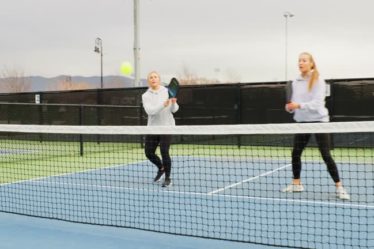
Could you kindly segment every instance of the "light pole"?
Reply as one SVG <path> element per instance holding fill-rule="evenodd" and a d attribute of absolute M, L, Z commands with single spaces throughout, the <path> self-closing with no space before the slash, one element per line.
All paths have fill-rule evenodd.
<path fill-rule="evenodd" d="M 139 42 L 140 44 L 139 35 L 139 12 L 140 8 L 139 4 L 139 0 L 134 0 L 134 48 L 134 68 L 135 70 L 134 75 L 135 73 L 134 82 L 135 87 L 139 87 L 140 85 L 140 47 Z"/>
<path fill-rule="evenodd" d="M 95 44 L 94 52 L 101 54 L 100 55 L 100 64 L 101 74 L 100 87 L 102 90 L 103 86 L 103 54 L 102 39 L 98 37 L 97 39 L 96 37 Z"/>
<path fill-rule="evenodd" d="M 285 11 L 283 15 L 285 19 L 285 81 L 289 80 L 288 79 L 288 46 L 288 19 L 294 17 L 294 14 L 290 13 L 292 12 Z"/>

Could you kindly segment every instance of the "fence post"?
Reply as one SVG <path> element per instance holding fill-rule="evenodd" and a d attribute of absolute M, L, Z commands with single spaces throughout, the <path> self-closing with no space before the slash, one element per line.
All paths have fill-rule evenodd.
<path fill-rule="evenodd" d="M 102 111 L 101 107 L 103 100 L 102 102 L 102 98 L 103 90 L 101 89 L 97 89 L 97 104 L 96 109 L 97 121 L 97 125 L 99 126 L 101 125 Z M 99 134 L 97 136 L 97 144 L 101 144 L 100 143 L 101 138 Z"/>
<path fill-rule="evenodd" d="M 42 102 L 42 94 L 39 93 L 35 95 L 35 104 L 38 104 L 39 120 L 39 125 L 43 125 L 44 123 L 43 111 Z M 39 135 L 40 143 L 42 143 L 43 139 L 43 135 L 40 133 Z"/>
<path fill-rule="evenodd" d="M 143 123 L 143 109 L 142 102 L 140 102 L 139 109 L 139 121 L 138 123 L 140 127 Z M 144 136 L 142 135 L 140 135 L 140 144 L 141 148 L 144 148 Z"/>
<path fill-rule="evenodd" d="M 84 107 L 85 106 L 81 105 L 79 107 L 79 125 L 81 125 L 82 126 L 84 122 L 83 121 Z M 83 156 L 84 152 L 83 136 L 81 133 L 79 136 L 80 152 L 80 156 Z"/>
<path fill-rule="evenodd" d="M 235 106 L 236 110 L 236 122 L 237 124 L 241 124 L 242 123 L 241 118 L 242 105 L 241 104 L 241 87 L 240 83 L 238 84 L 237 85 L 236 98 L 236 102 Z M 238 135 L 237 138 L 237 145 L 239 149 L 241 146 L 241 135 Z"/>
<path fill-rule="evenodd" d="M 330 121 L 334 122 L 335 110 L 334 108 L 335 106 L 334 100 L 335 102 L 334 95 L 334 87 L 333 83 L 335 83 L 331 80 L 332 81 L 328 81 L 326 85 L 326 95 L 329 99 L 330 115 Z M 334 139 L 334 134 L 330 134 L 330 149 L 333 150 L 334 150 L 335 146 Z"/>

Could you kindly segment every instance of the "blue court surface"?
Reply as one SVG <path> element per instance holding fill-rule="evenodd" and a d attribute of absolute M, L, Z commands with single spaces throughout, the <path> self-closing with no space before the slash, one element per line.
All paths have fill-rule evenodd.
<path fill-rule="evenodd" d="M 18 215 L 4 213 L 0 213 L 0 248 L 5 249 L 73 249 L 121 249 L 125 248 L 134 249 L 205 249 L 209 248 L 220 249 L 252 249 L 256 248 L 261 249 L 273 249 L 277 247 L 257 245 L 253 245 L 245 243 L 233 242 L 218 240 L 206 239 L 172 235 L 131 229 L 119 228 L 81 224 L 45 219 L 35 218 Z"/>
<path fill-rule="evenodd" d="M 3 219 L 8 220 L 9 226 L 14 228 L 8 230 L 2 224 L 1 237 L 15 235 L 19 232 L 24 233 L 23 238 L 36 237 L 39 244 L 45 239 L 53 243 L 55 236 L 63 245 L 71 242 L 57 237 L 62 236 L 70 237 L 78 243 L 89 244 L 90 248 L 117 248 L 121 245 L 134 243 L 130 248 L 249 248 L 250 244 L 179 236 L 178 234 L 257 243 L 308 248 L 369 248 L 374 246 L 374 239 L 369 237 L 374 232 L 374 200 L 373 165 L 362 163 L 339 163 L 339 169 L 345 186 L 351 194 L 351 200 L 343 201 L 336 198 L 334 185 L 322 163 L 310 162 L 304 165 L 302 176 L 306 191 L 301 193 L 283 193 L 279 190 L 291 182 L 291 165 L 285 161 L 254 160 L 210 157 L 195 157 L 182 156 L 173 158 L 173 187 L 165 189 L 151 181 L 156 169 L 146 161 L 125 165 L 117 165 L 105 168 L 42 178 L 1 185 L 0 196 L 4 201 L 11 197 L 13 201 L 1 204 L 3 211 L 18 212 L 33 216 L 40 216 L 85 223 L 134 228 L 139 229 L 130 229 L 69 223 L 58 221 L 2 214 Z M 21 231 L 17 231 L 18 225 L 11 222 L 20 223 Z M 109 243 L 103 247 L 99 247 L 100 243 Z M 161 233 L 148 232 L 147 230 L 165 232 Z M 260 249 L 261 245 L 251 245 Z"/>

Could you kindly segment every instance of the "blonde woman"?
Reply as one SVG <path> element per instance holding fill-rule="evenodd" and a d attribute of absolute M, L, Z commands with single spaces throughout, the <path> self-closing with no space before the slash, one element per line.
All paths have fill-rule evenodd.
<path fill-rule="evenodd" d="M 297 122 L 329 122 L 329 116 L 327 108 L 325 106 L 325 97 L 326 84 L 324 80 L 319 77 L 319 73 L 315 62 L 312 55 L 309 53 L 304 52 L 299 55 L 299 70 L 301 74 L 292 82 L 292 91 L 291 102 L 286 104 L 285 109 L 289 112 L 294 114 L 294 120 Z M 319 150 L 326 165 L 329 173 L 335 183 L 336 189 L 336 193 L 338 198 L 347 200 L 351 198 L 345 189 L 344 189 L 340 180 L 338 170 L 330 152 L 330 138 L 329 134 L 324 133 L 322 134 L 314 134 L 318 145 Z M 301 169 L 301 155 L 309 140 L 312 134 L 296 134 L 294 138 L 294 142 L 292 154 L 292 161 L 293 179 L 291 184 L 282 190 L 284 192 L 300 192 L 304 190 L 300 177 Z"/>
<path fill-rule="evenodd" d="M 147 125 L 150 126 L 175 126 L 175 120 L 173 116 L 173 113 L 177 112 L 179 108 L 176 97 L 169 99 L 168 91 L 167 88 L 161 85 L 160 76 L 157 72 L 153 71 L 148 74 L 147 79 L 149 88 L 142 96 L 142 101 L 144 109 L 148 116 Z M 169 153 L 171 139 L 171 135 L 147 135 L 145 141 L 145 155 L 158 169 L 157 173 L 154 179 L 154 182 L 159 182 L 165 173 L 165 178 L 162 187 L 168 187 L 172 184 L 170 176 L 171 174 L 171 159 Z M 160 146 L 162 161 L 155 153 L 158 146 Z"/>

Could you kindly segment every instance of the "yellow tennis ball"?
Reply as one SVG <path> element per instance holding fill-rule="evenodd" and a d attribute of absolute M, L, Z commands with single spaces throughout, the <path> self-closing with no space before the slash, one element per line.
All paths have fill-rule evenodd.
<path fill-rule="evenodd" d="M 122 74 L 127 76 L 131 75 L 133 71 L 133 67 L 132 67 L 131 63 L 127 62 L 123 62 L 120 67 L 120 70 Z"/>

